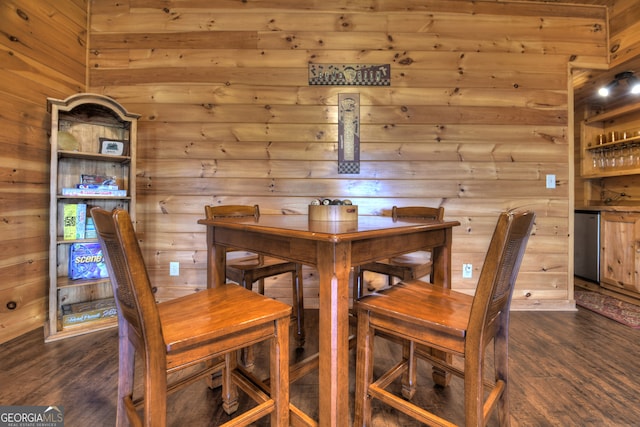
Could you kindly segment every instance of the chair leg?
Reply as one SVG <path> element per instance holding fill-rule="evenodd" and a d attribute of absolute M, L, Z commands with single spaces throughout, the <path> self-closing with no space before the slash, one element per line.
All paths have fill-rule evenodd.
<path fill-rule="evenodd" d="M 477 352 L 466 352 L 464 364 L 464 395 L 465 417 L 465 424 L 468 426 L 484 426 L 484 420 L 483 411 L 484 401 L 483 366 L 484 350 Z"/>
<path fill-rule="evenodd" d="M 408 369 L 403 373 L 402 380 L 402 389 L 401 394 L 405 399 L 410 400 L 414 395 L 416 391 L 417 373 L 417 358 L 415 352 L 415 343 L 412 341 L 403 341 L 403 360 L 407 361 Z"/>
<path fill-rule="evenodd" d="M 452 374 L 449 373 L 433 365 L 432 370 L 432 378 L 434 382 L 438 385 L 443 387 L 447 387 L 450 383 Z M 439 350 L 434 349 L 430 349 L 430 352 L 433 357 L 441 359 L 445 364 L 451 364 L 453 359 L 452 355 Z"/>
<path fill-rule="evenodd" d="M 303 279 L 302 266 L 298 264 L 295 272 L 292 272 L 293 301 L 293 314 L 296 320 L 297 331 L 296 342 L 297 347 L 303 347 L 305 343 L 304 318 L 304 300 Z"/>
<path fill-rule="evenodd" d="M 255 368 L 255 352 L 253 346 L 242 348 L 241 353 L 241 362 L 245 369 L 249 372 L 253 372 Z"/>
<path fill-rule="evenodd" d="M 253 346 L 249 346 L 241 350 L 241 362 L 245 369 L 249 372 L 253 372 L 255 368 L 255 352 Z M 254 280 L 253 276 L 248 271 L 244 271 L 243 273 L 241 285 L 252 292 L 253 286 Z M 264 283 L 262 278 L 259 282 L 259 292 L 264 295 Z"/>
<path fill-rule="evenodd" d="M 167 374 L 166 357 L 153 357 L 149 355 L 143 354 L 143 360 L 145 360 L 144 387 L 144 425 L 148 427 L 155 426 L 165 426 L 167 415 Z"/>
<path fill-rule="evenodd" d="M 391 275 L 387 275 L 387 287 L 391 287 L 394 283 L 394 277 Z"/>
<path fill-rule="evenodd" d="M 233 383 L 232 374 L 237 365 L 237 351 L 232 351 L 224 355 L 225 363 L 222 373 L 222 388 L 223 410 L 229 415 L 237 411 L 239 406 L 237 386 Z"/>
<path fill-rule="evenodd" d="M 270 394 L 275 403 L 274 411 L 271 415 L 271 426 L 289 426 L 289 334 L 290 320 L 288 317 L 275 321 L 275 337 L 271 339 L 270 348 Z"/>
<path fill-rule="evenodd" d="M 509 389 L 508 366 L 508 337 L 504 334 L 508 334 L 508 331 L 499 331 L 494 338 L 494 361 L 496 381 L 503 381 L 504 387 L 497 403 L 498 416 L 499 420 L 499 425 L 503 427 L 508 427 L 510 424 Z M 508 321 L 506 323 L 508 326 Z"/>
<path fill-rule="evenodd" d="M 357 318 L 358 322 L 356 374 L 355 409 L 354 426 L 367 426 L 371 425 L 371 398 L 368 393 L 369 386 L 372 382 L 373 378 L 373 362 L 374 340 L 374 332 L 369 323 L 370 316 L 368 312 L 359 312 Z"/>
<path fill-rule="evenodd" d="M 122 326 L 119 338 L 119 361 L 118 384 L 118 390 L 116 416 L 116 427 L 121 427 L 128 426 L 130 423 L 126 406 L 126 401 L 131 400 L 134 386 L 135 349 L 125 332 L 121 331 L 127 326 Z M 123 321 L 119 325 L 126 325 Z"/>

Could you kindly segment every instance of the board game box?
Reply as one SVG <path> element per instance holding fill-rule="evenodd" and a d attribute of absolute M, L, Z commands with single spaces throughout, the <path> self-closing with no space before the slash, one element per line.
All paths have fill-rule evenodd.
<path fill-rule="evenodd" d="M 110 318 L 117 315 L 117 311 L 114 298 L 104 299 L 66 305 L 62 305 L 62 323 L 64 327 Z"/>
<path fill-rule="evenodd" d="M 99 243 L 74 243 L 70 245 L 69 268 L 69 278 L 73 280 L 82 279 L 94 279 L 107 278 L 108 274 L 101 247 Z"/>
<path fill-rule="evenodd" d="M 63 210 L 63 236 L 64 240 L 85 239 L 85 229 L 87 208 L 87 204 L 65 204 Z"/>

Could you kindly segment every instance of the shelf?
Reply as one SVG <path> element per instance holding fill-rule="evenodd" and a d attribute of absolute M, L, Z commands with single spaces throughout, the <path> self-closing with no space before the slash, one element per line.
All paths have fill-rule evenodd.
<path fill-rule="evenodd" d="M 585 120 L 585 124 L 590 124 L 607 121 L 624 115 L 633 113 L 640 112 L 640 103 L 634 103 L 636 104 L 629 105 L 604 112 L 588 118 Z"/>
<path fill-rule="evenodd" d="M 596 151 L 603 148 L 622 146 L 632 143 L 636 142 L 640 142 L 640 136 L 636 136 L 636 137 L 624 139 L 619 141 L 609 142 L 592 146 L 588 142 L 586 150 L 589 151 Z"/>
<path fill-rule="evenodd" d="M 62 201 L 63 200 L 74 200 L 81 199 L 104 200 L 131 200 L 131 196 L 125 196 L 121 197 L 115 196 L 104 196 L 94 195 L 96 196 L 88 195 L 68 196 L 56 195 L 57 199 Z"/>
<path fill-rule="evenodd" d="M 57 240 L 57 244 L 63 244 L 84 243 L 92 243 L 99 242 L 97 238 L 74 239 L 67 239 L 65 240 L 62 236 L 58 236 Z"/>
<path fill-rule="evenodd" d="M 64 226 L 64 205 L 81 203 L 110 210 L 117 206 L 127 209 L 135 224 L 136 204 L 136 160 L 137 122 L 140 116 L 126 111 L 124 107 L 110 97 L 96 94 L 75 94 L 63 100 L 48 98 L 48 109 L 51 113 L 50 152 L 49 284 L 49 307 L 45 330 L 45 341 L 54 341 L 116 326 L 117 318 L 95 320 L 79 319 L 77 324 L 63 325 L 63 305 L 89 302 L 106 298 L 114 298 L 110 278 L 84 279 L 73 280 L 69 278 L 70 247 L 74 244 L 97 244 L 98 238 L 64 240 L 62 233 Z M 73 192 L 69 196 L 64 188 L 75 188 L 85 174 L 92 175 L 113 176 L 122 192 L 118 196 L 112 193 L 92 194 Z M 125 145 L 123 155 L 101 154 L 100 148 L 105 140 L 122 141 Z M 59 138 L 63 132 L 72 134 L 77 145 L 63 147 L 77 150 L 61 149 Z"/>
<path fill-rule="evenodd" d="M 589 174 L 582 174 L 581 177 L 588 179 L 601 178 L 612 177 L 623 176 L 636 175 L 640 174 L 640 169 L 622 169 L 618 170 L 612 170 Z"/>
<path fill-rule="evenodd" d="M 597 114 L 586 119 L 581 123 L 580 148 L 580 163 L 581 177 L 587 180 L 593 180 L 612 177 L 640 175 L 640 166 L 638 162 L 640 155 L 640 114 L 640 101 L 632 104 Z M 605 184 L 594 181 L 584 183 L 585 202 L 589 202 L 589 198 L 598 192 L 598 188 Z M 632 135 L 634 136 L 609 142 L 599 143 L 605 135 L 615 137 Z M 623 162 L 619 162 L 622 158 Z"/>
<path fill-rule="evenodd" d="M 62 328 L 62 326 L 57 326 L 55 331 L 51 330 L 50 321 L 45 326 L 45 342 L 51 342 L 64 339 L 113 328 L 118 326 L 118 318 L 116 317 L 106 319 L 92 322 L 88 322 L 84 324 L 71 327 Z M 61 323 L 61 319 L 57 319 L 55 323 Z"/>
<path fill-rule="evenodd" d="M 104 284 L 110 284 L 109 278 L 95 279 L 82 279 L 72 280 L 67 276 L 59 276 L 57 280 L 57 289 L 64 288 L 79 287 L 84 286 Z"/>
<path fill-rule="evenodd" d="M 59 158 L 70 158 L 90 160 L 105 161 L 110 161 L 118 163 L 127 163 L 131 161 L 131 156 L 124 156 L 110 155 L 97 153 L 74 151 L 67 151 L 59 150 L 57 153 Z"/>

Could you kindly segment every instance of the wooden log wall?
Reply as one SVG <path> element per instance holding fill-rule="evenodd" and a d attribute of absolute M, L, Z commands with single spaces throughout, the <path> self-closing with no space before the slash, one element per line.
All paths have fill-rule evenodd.
<path fill-rule="evenodd" d="M 603 205 L 602 199 L 618 198 L 621 193 L 625 194 L 618 203 L 634 206 L 640 205 L 640 181 L 637 176 L 612 177 L 595 180 L 583 180 L 580 176 L 580 122 L 597 111 L 601 112 L 638 102 L 638 95 L 624 96 L 612 96 L 605 100 L 597 95 L 597 89 L 605 82 L 609 82 L 616 73 L 630 70 L 636 72 L 640 71 L 640 2 L 633 0 L 616 0 L 609 5 L 609 57 L 605 64 L 597 64 L 584 70 L 576 70 L 574 79 L 575 95 L 575 175 L 575 206 Z"/>
<path fill-rule="evenodd" d="M 343 0 L 304 4 L 296 0 L 202 2 L 198 0 L 165 1 L 137 0 L 118 2 L 96 0 L 92 3 L 89 66 L 90 90 L 112 96 L 142 117 L 139 126 L 138 230 L 161 301 L 201 288 L 205 282 L 205 228 L 196 224 L 206 204 L 259 203 L 263 214 L 304 214 L 311 199 L 321 196 L 352 199 L 363 215 L 386 214 L 393 205 L 443 205 L 447 217 L 461 222 L 454 235 L 453 273 L 456 288 L 473 292 L 498 212 L 519 206 L 536 210 L 538 218 L 517 285 L 515 308 L 571 308 L 569 214 L 571 207 L 568 78 L 569 64 L 601 62 L 607 54 L 605 8 L 554 4 L 459 1 L 350 2 Z M 337 174 L 337 94 L 359 92 L 361 103 L 361 172 L 356 175 Z M 362 63 L 391 65 L 391 87 L 308 85 L 308 63 Z M 305 271 L 307 306 L 317 305 L 317 287 L 312 269 Z M 285 299 L 290 296 L 288 284 L 279 280 L 268 288 L 268 294 Z M 473 263 L 473 279 L 461 280 L 462 263 Z M 169 261 L 181 262 L 181 276 L 169 277 Z M 554 190 L 545 188 L 545 175 L 556 174 L 558 186 Z"/>
<path fill-rule="evenodd" d="M 1 109 L 0 243 L 0 343 L 40 326 L 46 317 L 49 131 L 46 97 L 62 98 L 88 90 L 111 95 L 135 112 L 143 113 L 140 149 L 140 236 L 163 300 L 193 290 L 204 281 L 204 233 L 195 223 L 205 203 L 260 203 L 265 214 L 303 213 L 310 198 L 320 196 L 353 198 L 365 214 L 383 214 L 394 204 L 444 204 L 448 216 L 464 223 L 456 231 L 454 270 L 459 288 L 472 290 L 497 212 L 512 206 L 529 206 L 538 211 L 538 224 L 525 260 L 514 307 L 563 306 L 571 297 L 568 275 L 568 220 L 570 197 L 567 67 L 606 62 L 605 10 L 547 2 L 443 1 L 354 2 L 327 0 L 319 6 L 291 0 L 252 1 L 152 0 L 95 1 L 77 0 L 5 0 L 0 7 L 0 75 Z M 363 137 L 361 174 L 350 176 L 336 174 L 336 113 L 337 93 L 360 92 Z M 391 87 L 310 87 L 306 80 L 308 63 L 389 63 L 393 73 Z M 618 56 L 625 57 L 636 51 L 637 4 L 632 0 L 579 0 L 584 3 L 609 6 L 612 44 L 619 40 Z M 459 281 L 462 261 L 474 263 L 474 280 Z M 544 189 L 544 174 L 557 173 L 559 188 L 553 191 Z M 181 277 L 168 277 L 168 262 L 181 261 Z M 309 306 L 313 306 L 314 271 L 307 271 Z M 268 291 L 288 298 L 287 285 L 275 282 Z M 88 44 L 86 26 L 88 8 L 93 19 Z M 86 86 L 86 70 L 90 70 L 91 86 Z"/>
<path fill-rule="evenodd" d="M 30 0 L 3 0 L 0 4 L 0 95 L 0 212 L 0 343 L 43 325 L 46 317 L 48 292 L 49 141 L 50 120 L 47 111 L 46 97 L 65 97 L 85 90 L 86 65 L 87 1 L 83 0 L 35 1 Z"/>
<path fill-rule="evenodd" d="M 611 57 L 610 63 L 610 67 L 614 67 L 619 66 L 629 61 L 640 57 L 640 3 L 635 0 L 616 0 L 610 9 L 609 14 L 609 21 L 610 35 L 609 48 Z"/>

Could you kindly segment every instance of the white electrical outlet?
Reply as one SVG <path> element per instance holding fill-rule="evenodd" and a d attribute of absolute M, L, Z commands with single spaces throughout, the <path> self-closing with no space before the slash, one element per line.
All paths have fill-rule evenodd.
<path fill-rule="evenodd" d="M 465 278 L 472 278 L 472 273 L 473 267 L 472 269 L 472 264 L 463 264 L 462 277 Z"/>
<path fill-rule="evenodd" d="M 551 189 L 556 188 L 556 176 L 553 174 L 547 174 L 546 177 L 546 188 Z"/>
<path fill-rule="evenodd" d="M 179 262 L 170 262 L 170 273 L 169 271 L 170 276 L 179 276 Z"/>

